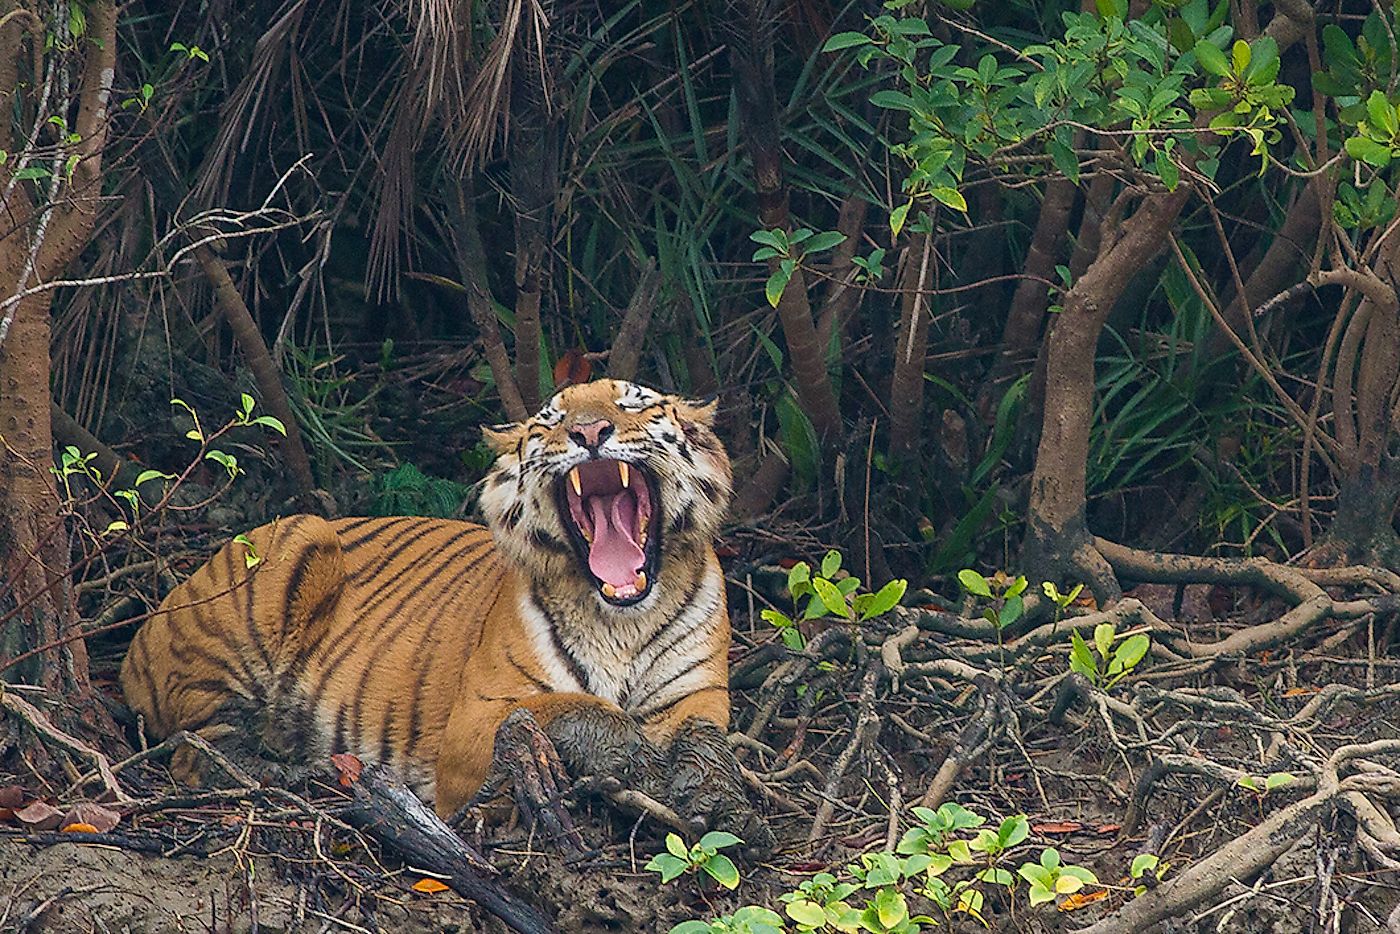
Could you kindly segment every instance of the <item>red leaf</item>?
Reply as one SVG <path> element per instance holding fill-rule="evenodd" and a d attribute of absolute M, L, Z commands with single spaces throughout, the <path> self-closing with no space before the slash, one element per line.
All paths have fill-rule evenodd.
<path fill-rule="evenodd" d="M 798 563 L 798 559 L 789 557 L 778 558 L 777 564 L 782 568 L 786 570 L 791 570 Z"/>
<path fill-rule="evenodd" d="M 70 823 L 65 825 L 61 828 L 61 832 L 70 833 L 97 833 L 101 832 L 94 826 L 86 823 Z"/>
<path fill-rule="evenodd" d="M 1122 824 L 1103 824 L 1094 828 L 1095 832 L 1102 835 L 1115 834 L 1119 832 L 1122 828 Z"/>
<path fill-rule="evenodd" d="M 357 757 L 348 753 L 331 754 L 331 760 L 339 774 L 339 784 L 344 787 L 351 787 L 359 778 L 363 768 L 363 763 Z"/>
<path fill-rule="evenodd" d="M 21 807 L 25 797 L 25 793 L 21 786 L 15 785 L 9 785 L 7 786 L 0 786 L 0 808 L 15 809 Z"/>
<path fill-rule="evenodd" d="M 580 349 L 569 349 L 556 362 L 553 373 L 556 389 L 561 389 L 566 386 L 588 382 L 591 376 L 591 364 Z"/>
<path fill-rule="evenodd" d="M 1049 822 L 1032 824 L 1032 831 L 1043 834 L 1068 834 L 1078 832 L 1084 829 L 1084 825 L 1077 821 L 1051 821 Z"/>
<path fill-rule="evenodd" d="M 92 832 L 108 832 L 115 828 L 120 821 L 120 816 L 117 812 L 98 804 L 88 803 L 83 803 L 75 806 L 62 818 L 61 825 L 65 827 L 71 824 L 78 824 L 90 826 L 95 828 Z"/>
<path fill-rule="evenodd" d="M 53 830 L 59 826 L 61 813 L 58 809 L 40 800 L 37 800 L 24 807 L 14 811 L 14 818 L 28 830 L 37 831 Z"/>

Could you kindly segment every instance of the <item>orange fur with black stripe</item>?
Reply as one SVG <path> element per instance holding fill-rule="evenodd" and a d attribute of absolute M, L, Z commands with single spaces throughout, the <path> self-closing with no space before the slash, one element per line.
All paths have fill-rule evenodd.
<path fill-rule="evenodd" d="M 489 526 L 426 518 L 282 519 L 247 534 L 252 548 L 232 542 L 172 592 L 134 639 L 120 676 L 125 695 L 155 738 L 190 729 L 227 749 L 287 763 L 308 762 L 339 751 L 389 765 L 445 815 L 473 797 L 490 769 L 496 730 L 511 710 L 526 708 L 554 739 L 571 770 L 626 770 L 647 759 L 662 773 L 702 763 L 683 789 L 674 779 L 649 777 L 660 795 L 696 796 L 718 769 L 731 784 L 739 775 L 719 732 L 728 727 L 727 658 L 729 631 L 722 575 L 712 544 L 731 495 L 730 463 L 711 429 L 713 404 L 706 406 L 619 381 L 605 380 L 563 389 L 531 420 L 486 432 L 499 457 L 482 485 L 481 506 Z M 621 743 L 622 757 L 610 764 L 599 759 L 597 736 Z M 196 759 L 184 751 L 174 764 L 187 777 L 198 779 Z M 696 754 L 695 739 L 720 735 Z"/>

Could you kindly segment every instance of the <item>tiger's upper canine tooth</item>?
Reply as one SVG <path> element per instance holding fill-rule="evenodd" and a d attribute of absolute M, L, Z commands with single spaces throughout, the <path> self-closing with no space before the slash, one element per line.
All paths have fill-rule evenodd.
<path fill-rule="evenodd" d="M 580 469 L 576 466 L 570 471 L 569 476 L 570 483 L 575 494 L 580 496 L 582 495 L 581 486 Z"/>
<path fill-rule="evenodd" d="M 618 461 L 621 484 L 623 488 L 628 488 L 630 483 L 630 467 L 626 462 Z"/>

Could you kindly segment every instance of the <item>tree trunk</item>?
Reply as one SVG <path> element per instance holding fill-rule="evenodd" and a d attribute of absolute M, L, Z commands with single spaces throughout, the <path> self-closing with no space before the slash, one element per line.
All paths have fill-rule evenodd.
<path fill-rule="evenodd" d="M 1173 223 L 1189 198 L 1189 189 L 1183 185 L 1174 192 L 1149 195 L 1132 217 L 1122 224 L 1120 237 L 1094 260 L 1071 289 L 1048 342 L 1044 415 L 1032 480 L 1025 554 L 1030 568 L 1046 579 L 1059 579 L 1067 569 L 1089 577 L 1101 597 L 1117 589 L 1104 565 L 1087 556 L 1091 544 L 1085 517 L 1087 463 L 1093 406 L 1096 350 L 1100 334 L 1115 303 L 1134 275 L 1164 247 Z"/>
<path fill-rule="evenodd" d="M 0 359 L 0 435 L 5 436 L 0 458 L 0 653 L 7 657 L 37 649 L 43 649 L 11 675 L 42 685 L 54 700 L 67 703 L 62 719 L 80 722 L 89 732 L 114 736 L 117 731 L 93 696 L 68 573 L 71 561 L 69 535 L 50 470 L 53 463 L 50 375 L 50 290 L 19 297 L 35 284 L 56 279 L 84 248 L 92 231 L 101 183 L 101 159 L 106 140 L 107 108 L 113 78 L 117 10 L 112 0 L 98 0 L 86 6 L 88 32 L 81 43 L 85 55 L 77 92 L 77 162 L 67 182 L 48 186 L 52 203 L 36 208 L 22 182 L 14 184 L 5 210 L 15 224 L 0 245 Z M 19 86 L 19 56 L 24 54 L 24 18 L 9 17 L 0 35 L 0 93 L 7 95 L 2 142 L 8 146 L 12 137 L 10 104 Z M 13 156 L 0 174 L 0 185 L 8 184 L 19 160 Z M 69 102 L 60 101 L 56 113 L 65 110 Z M 42 31 L 28 40 L 42 43 Z"/>
<path fill-rule="evenodd" d="M 760 224 L 766 229 L 790 230 L 788 190 L 784 180 L 779 118 L 774 82 L 772 42 L 773 14 L 762 0 L 743 0 L 729 5 L 729 30 L 733 38 L 730 51 L 736 97 L 748 152 L 752 161 Z M 800 264 L 786 285 L 776 308 L 791 363 L 799 402 L 825 447 L 840 443 L 843 426 L 834 388 L 826 367 L 825 348 L 819 341 L 804 275 Z M 778 258 L 769 260 L 769 274 L 777 268 Z"/>

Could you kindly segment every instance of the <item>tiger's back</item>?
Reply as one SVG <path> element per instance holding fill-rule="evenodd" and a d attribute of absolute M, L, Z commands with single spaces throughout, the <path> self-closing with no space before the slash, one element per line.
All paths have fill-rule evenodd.
<path fill-rule="evenodd" d="M 128 701 L 158 737 L 184 728 L 264 758 L 295 763 L 345 750 L 390 765 L 421 792 L 430 794 L 439 740 L 460 687 L 463 665 L 480 642 L 483 626 L 502 589 L 505 571 L 487 528 L 467 522 L 407 517 L 327 520 L 305 515 L 282 519 L 247 534 L 250 545 L 233 541 L 166 597 L 156 614 L 136 635 L 122 668 L 121 679 Z M 198 777 L 193 758 L 176 761 L 177 770 Z"/>

